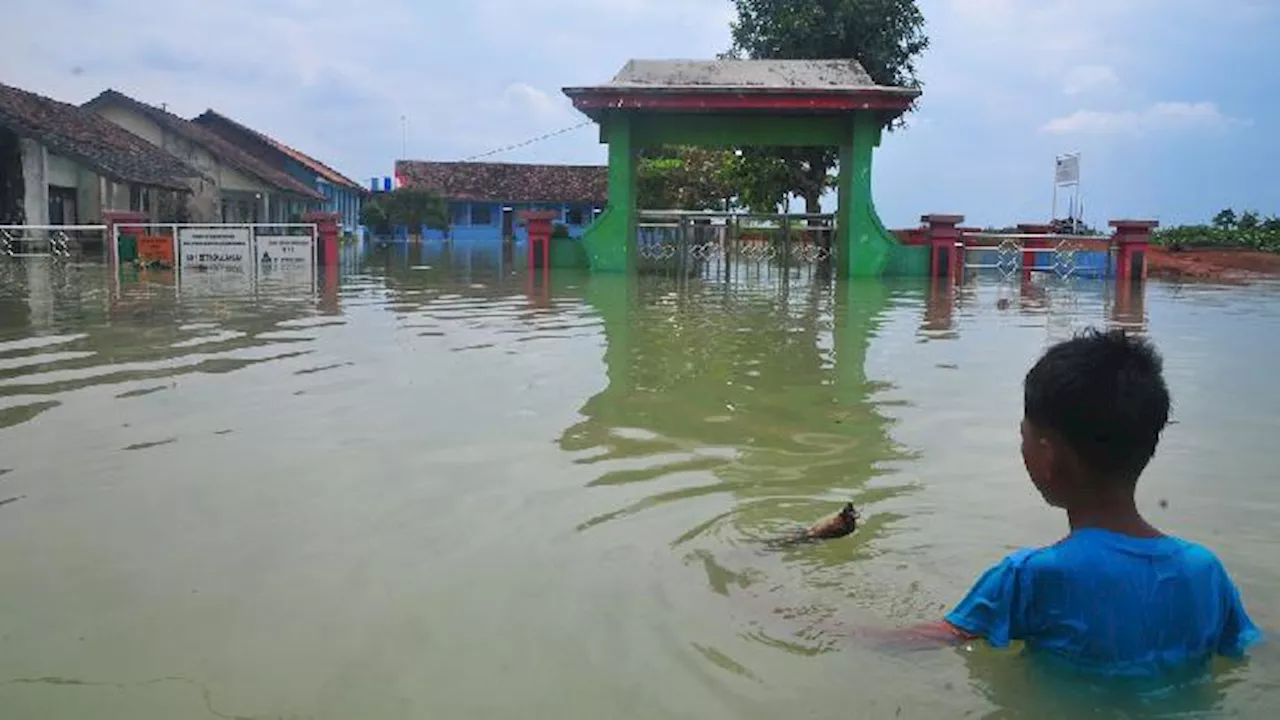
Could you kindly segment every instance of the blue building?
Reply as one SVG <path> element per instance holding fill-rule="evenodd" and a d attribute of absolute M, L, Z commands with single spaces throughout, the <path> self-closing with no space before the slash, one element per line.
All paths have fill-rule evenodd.
<path fill-rule="evenodd" d="M 208 110 L 192 121 L 213 132 L 255 158 L 270 165 L 312 188 L 324 196 L 323 211 L 340 213 L 343 232 L 355 233 L 360 224 L 361 207 L 369 191 L 325 164 L 295 149 L 212 110 Z"/>
<path fill-rule="evenodd" d="M 531 164 L 408 161 L 397 161 L 395 171 L 399 186 L 425 190 L 448 201 L 451 224 L 446 231 L 432 230 L 425 234 L 425 239 L 494 240 L 513 238 L 518 242 L 527 240 L 527 233 L 517 219 L 521 210 L 550 210 L 560 213 L 560 223 L 567 227 L 571 236 L 578 237 L 605 207 L 607 199 L 607 168 L 603 166 L 537 165 Z"/>

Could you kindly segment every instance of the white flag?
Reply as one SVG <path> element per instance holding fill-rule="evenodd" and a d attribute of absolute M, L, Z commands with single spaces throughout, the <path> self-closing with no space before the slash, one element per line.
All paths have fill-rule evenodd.
<path fill-rule="evenodd" d="M 1079 155 L 1070 155 L 1056 158 L 1055 178 L 1056 184 L 1061 185 L 1071 184 L 1079 182 L 1080 172 L 1080 160 Z"/>

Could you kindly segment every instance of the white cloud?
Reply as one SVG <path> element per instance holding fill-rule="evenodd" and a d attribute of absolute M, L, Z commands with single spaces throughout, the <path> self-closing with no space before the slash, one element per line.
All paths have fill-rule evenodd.
<path fill-rule="evenodd" d="M 540 119 L 559 118 L 563 119 L 569 116 L 571 108 L 567 102 L 563 102 L 550 94 L 529 84 L 517 82 L 510 85 L 503 91 L 503 102 L 506 109 L 518 113 L 529 113 Z"/>
<path fill-rule="evenodd" d="M 1069 115 L 1051 120 L 1042 127 L 1043 131 L 1054 134 L 1142 135 L 1152 131 L 1195 129 L 1220 129 L 1245 122 L 1225 116 L 1213 102 L 1160 102 L 1140 111 L 1120 111 L 1114 112 L 1087 110 L 1079 110 Z"/>
<path fill-rule="evenodd" d="M 1066 95 L 1079 95 L 1085 93 L 1111 91 L 1118 89 L 1121 84 L 1119 76 L 1113 68 L 1107 65 L 1082 65 L 1072 68 L 1067 74 L 1063 90 Z"/>

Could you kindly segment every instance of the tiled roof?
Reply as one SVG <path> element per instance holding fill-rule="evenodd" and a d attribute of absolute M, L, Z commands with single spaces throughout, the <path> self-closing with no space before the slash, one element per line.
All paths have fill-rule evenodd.
<path fill-rule="evenodd" d="M 211 109 L 191 121 L 203 126 L 222 136 L 230 142 L 237 144 L 235 132 L 226 132 L 227 128 L 253 137 L 272 150 L 306 167 L 331 184 L 346 187 L 364 193 L 369 191 L 358 183 L 348 178 L 327 165 L 269 136 L 235 121 Z M 242 147 L 247 153 L 253 150 Z"/>
<path fill-rule="evenodd" d="M 499 202 L 605 204 L 607 197 L 607 168 L 602 166 L 541 165 L 494 163 L 402 161 L 396 162 L 396 174 L 403 186 L 427 190 L 448 199 Z"/>
<path fill-rule="evenodd" d="M 317 200 L 324 200 L 323 195 L 281 171 L 250 155 L 210 130 L 159 108 L 141 102 L 114 90 L 107 90 L 83 106 L 92 109 L 115 103 L 138 112 L 165 129 L 203 147 L 221 162 L 249 175 L 282 192 Z"/>
<path fill-rule="evenodd" d="M 114 181 L 180 190 L 190 189 L 184 179 L 201 177 L 196 169 L 169 153 L 156 147 L 91 111 L 0 83 L 0 125 L 21 137 L 37 141 L 56 154 L 64 156 Z"/>

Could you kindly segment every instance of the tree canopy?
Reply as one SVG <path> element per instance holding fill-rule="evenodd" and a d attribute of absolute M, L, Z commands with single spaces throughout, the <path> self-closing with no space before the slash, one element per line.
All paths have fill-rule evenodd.
<path fill-rule="evenodd" d="M 365 201 L 361 210 L 361 223 L 377 234 L 391 233 L 392 228 L 402 226 L 408 228 L 411 233 L 416 234 L 424 227 L 435 229 L 447 229 L 449 225 L 448 207 L 444 200 L 426 191 L 410 188 L 401 188 L 391 192 L 379 194 Z"/>
<path fill-rule="evenodd" d="M 734 0 L 737 15 L 731 26 L 733 45 L 728 56 L 755 59 L 857 59 L 877 85 L 919 87 L 915 61 L 929 45 L 923 16 L 914 0 Z M 799 195 L 806 200 L 806 212 L 819 213 L 819 199 L 831 184 L 831 172 L 838 160 L 834 148 L 755 148 L 744 150 L 741 171 L 760 192 L 760 198 Z M 778 162 L 785 166 L 789 172 L 779 172 Z"/>
<path fill-rule="evenodd" d="M 685 146 L 664 146 L 643 150 L 637 169 L 637 181 L 639 204 L 643 208 L 690 210 L 727 210 L 739 192 L 735 157 L 731 151 Z"/>

